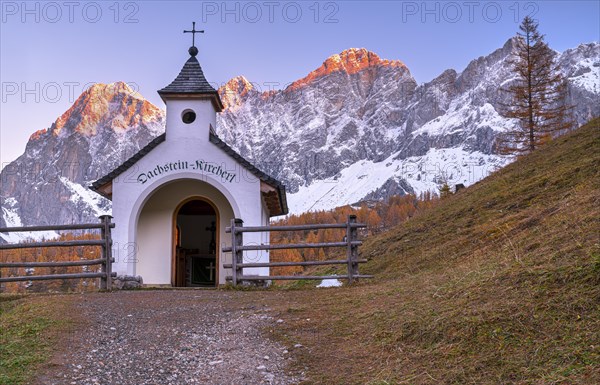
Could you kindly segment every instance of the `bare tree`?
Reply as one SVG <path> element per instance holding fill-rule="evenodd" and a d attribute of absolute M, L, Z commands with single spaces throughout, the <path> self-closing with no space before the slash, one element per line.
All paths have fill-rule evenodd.
<path fill-rule="evenodd" d="M 570 114 L 572 107 L 568 105 L 566 100 L 567 92 L 566 81 L 562 75 L 555 60 L 553 52 L 544 40 L 544 36 L 538 32 L 538 23 L 529 17 L 525 17 L 519 28 L 521 32 L 517 33 L 514 57 L 510 60 L 516 79 L 506 88 L 501 90 L 511 95 L 511 101 L 503 107 L 502 114 L 506 117 L 516 119 L 518 123 L 516 127 L 500 136 L 498 144 L 499 151 L 505 153 L 530 153 L 554 136 L 572 128 L 574 124 Z"/>

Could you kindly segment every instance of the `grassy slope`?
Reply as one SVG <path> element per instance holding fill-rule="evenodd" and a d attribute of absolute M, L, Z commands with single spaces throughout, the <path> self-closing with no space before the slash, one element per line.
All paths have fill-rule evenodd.
<path fill-rule="evenodd" d="M 71 322 L 65 319 L 67 306 L 64 298 L 56 296 L 28 296 L 24 297 L 8 295 L 1 295 L 0 300 L 0 384 L 29 384 L 34 376 L 36 368 L 48 360 L 57 341 L 59 333 L 64 335 Z"/>
<path fill-rule="evenodd" d="M 280 336 L 291 344 L 299 341 L 310 349 L 295 349 L 294 353 L 308 370 L 310 382 L 327 384 L 450 383 L 582 383 L 600 383 L 600 174 L 600 119 L 551 143 L 545 148 L 514 163 L 477 184 L 451 197 L 432 210 L 387 233 L 368 240 L 361 253 L 372 261 L 360 270 L 377 275 L 377 282 L 351 288 L 291 293 L 279 307 L 286 322 Z"/>
<path fill-rule="evenodd" d="M 600 383 L 600 269 L 599 220 L 600 120 L 550 144 L 547 148 L 517 162 L 444 202 L 434 209 L 387 233 L 368 240 L 361 252 L 372 260 L 361 271 L 377 274 L 377 281 L 349 288 L 290 291 L 251 291 L 240 297 L 240 306 L 260 302 L 280 312 L 285 321 L 270 331 L 287 343 L 299 369 L 308 373 L 310 382 L 326 384 L 471 383 Z M 22 299 L 0 297 L 0 384 L 28 383 L 36 369 L 50 357 L 59 336 L 67 337 L 81 326 L 72 310 L 73 296 L 29 296 Z M 299 341 L 304 347 L 292 348 Z"/>

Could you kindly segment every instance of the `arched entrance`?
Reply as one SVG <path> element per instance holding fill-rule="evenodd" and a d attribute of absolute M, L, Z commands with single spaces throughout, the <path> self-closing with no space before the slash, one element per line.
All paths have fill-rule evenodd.
<path fill-rule="evenodd" d="M 212 287 L 218 284 L 219 263 L 217 249 L 219 242 L 220 217 L 216 206 L 210 201 L 205 198 L 193 197 L 187 199 L 180 203 L 174 213 L 172 273 L 172 287 Z"/>
<path fill-rule="evenodd" d="M 143 279 L 145 285 L 158 286 L 183 286 L 181 279 L 176 283 L 177 270 L 176 265 L 177 216 L 182 207 L 190 201 L 199 200 L 211 205 L 216 216 L 215 221 L 216 262 L 217 266 L 214 272 L 217 278 L 216 285 L 225 285 L 229 269 L 224 269 L 223 265 L 231 262 L 231 254 L 223 254 L 219 251 L 224 247 L 230 246 L 232 238 L 225 235 L 226 227 L 239 211 L 236 202 L 227 198 L 227 190 L 218 188 L 205 181 L 189 178 L 181 178 L 150 186 L 147 195 L 138 197 L 139 205 L 132 211 L 130 228 L 131 234 L 130 239 L 135 240 L 128 245 L 135 246 L 135 256 L 121 259 L 128 264 L 129 275 L 140 275 Z M 212 225 L 209 221 L 201 230 Z M 185 212 L 190 213 L 186 207 Z"/>

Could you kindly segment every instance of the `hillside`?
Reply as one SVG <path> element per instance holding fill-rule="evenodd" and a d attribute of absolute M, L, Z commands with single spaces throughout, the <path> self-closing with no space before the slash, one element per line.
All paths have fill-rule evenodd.
<path fill-rule="evenodd" d="M 600 156 L 600 118 L 575 132 L 557 139 L 537 153 L 521 159 L 385 233 L 368 239 L 361 251 L 370 261 L 360 271 L 377 275 L 377 280 L 335 289 L 286 290 L 149 291 L 15 297 L 0 296 L 0 322 L 4 344 L 0 344 L 0 383 L 47 383 L 50 375 L 98 378 L 118 373 L 142 384 L 149 370 L 164 383 L 171 381 L 170 373 L 192 362 L 210 367 L 223 362 L 236 368 L 240 365 L 239 351 L 247 358 L 265 357 L 256 352 L 230 348 L 219 359 L 181 347 L 193 339 L 194 349 L 203 346 L 194 335 L 180 332 L 169 321 L 188 319 L 190 330 L 205 324 L 193 321 L 210 314 L 212 320 L 234 321 L 236 327 L 223 326 L 227 332 L 242 330 L 268 341 L 273 336 L 279 340 L 277 353 L 257 368 L 270 368 L 282 355 L 291 366 L 293 376 L 311 384 L 600 384 Z M 150 350 L 161 352 L 155 359 L 140 358 L 139 373 L 130 370 L 130 349 L 147 354 Z M 243 319 L 261 319 L 261 326 L 241 327 Z M 174 359 L 165 365 L 163 349 L 177 351 Z M 139 340 L 157 345 L 147 349 L 139 348 Z M 238 337 L 227 334 L 227 341 L 238 341 Z M 75 364 L 84 365 L 81 374 Z M 204 345 L 214 354 L 214 346 Z M 112 309 L 107 314 L 97 309 Z"/>
<path fill-rule="evenodd" d="M 311 375 L 311 383 L 343 384 L 454 383 L 578 383 L 583 384 L 600 383 L 600 158 L 600 118 L 557 140 L 538 152 L 519 160 L 471 187 L 447 199 L 429 211 L 382 235 L 368 239 L 361 251 L 371 261 L 360 270 L 377 276 L 377 283 L 335 290 L 292 292 L 280 309 L 287 322 L 279 335 L 284 341 L 299 341 L 308 349 L 294 352 Z"/>

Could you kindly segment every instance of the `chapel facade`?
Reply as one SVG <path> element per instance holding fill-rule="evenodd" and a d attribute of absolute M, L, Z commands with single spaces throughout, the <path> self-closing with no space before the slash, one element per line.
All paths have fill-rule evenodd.
<path fill-rule="evenodd" d="M 271 217 L 288 214 L 285 185 L 258 169 L 219 138 L 216 129 L 216 115 L 224 109 L 218 93 L 208 82 L 197 59 L 198 49 L 193 45 L 189 50 L 190 57 L 174 81 L 158 92 L 166 106 L 166 132 L 157 137 L 124 163 L 92 184 L 91 189 L 112 201 L 115 228 L 113 232 L 113 254 L 115 258 L 113 269 L 118 275 L 141 276 L 145 285 L 174 286 L 213 286 L 225 284 L 232 270 L 223 268 L 224 264 L 231 263 L 232 253 L 223 253 L 222 249 L 231 245 L 231 235 L 224 232 L 234 218 L 242 219 L 245 226 L 267 226 Z M 244 253 L 244 262 L 269 262 L 269 251 L 253 251 Z M 265 244 L 269 241 L 267 233 L 245 233 L 244 244 Z M 245 268 L 245 275 L 269 275 L 268 268 Z"/>

